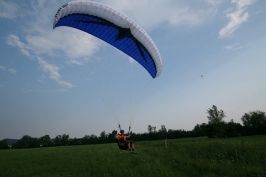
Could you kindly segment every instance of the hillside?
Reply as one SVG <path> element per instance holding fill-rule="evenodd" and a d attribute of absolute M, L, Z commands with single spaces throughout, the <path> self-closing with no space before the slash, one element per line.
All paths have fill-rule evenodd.
<path fill-rule="evenodd" d="M 19 140 L 17 139 L 12 139 L 4 138 L 6 139 L 2 139 L 6 141 L 8 145 L 10 145 L 17 142 Z"/>

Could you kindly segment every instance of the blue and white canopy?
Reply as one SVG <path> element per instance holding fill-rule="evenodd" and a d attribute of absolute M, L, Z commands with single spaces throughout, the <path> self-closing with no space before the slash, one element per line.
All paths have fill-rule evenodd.
<path fill-rule="evenodd" d="M 157 77 L 161 74 L 162 70 L 162 62 L 160 54 L 155 44 L 148 34 L 136 23 L 128 17 L 113 9 L 102 4 L 96 2 L 88 1 L 83 2 L 81 1 L 72 1 L 62 6 L 57 12 L 54 19 L 53 28 L 61 26 L 67 26 L 75 28 L 81 30 L 101 39 L 106 42 L 117 48 L 123 52 L 131 57 L 143 66 L 149 73 L 153 78 Z"/>

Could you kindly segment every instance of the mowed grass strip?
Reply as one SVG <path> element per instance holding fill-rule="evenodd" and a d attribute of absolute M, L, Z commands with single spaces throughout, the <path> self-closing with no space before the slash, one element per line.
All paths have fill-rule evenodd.
<path fill-rule="evenodd" d="M 253 136 L 251 137 L 243 137 L 227 139 L 209 139 L 205 137 L 168 140 L 169 145 L 167 149 L 164 146 L 164 140 L 158 141 L 154 141 L 136 142 L 136 149 L 139 154 L 129 154 L 129 152 L 119 150 L 116 144 L 83 145 L 79 146 L 69 146 L 45 148 L 7 150 L 0 150 L 0 177 L 25 176 L 43 177 L 48 176 L 54 177 L 83 176 L 132 176 L 136 177 L 141 176 L 180 176 L 188 177 L 192 176 L 199 177 L 204 176 L 208 177 L 223 176 L 247 176 L 262 177 L 266 176 L 266 136 Z"/>

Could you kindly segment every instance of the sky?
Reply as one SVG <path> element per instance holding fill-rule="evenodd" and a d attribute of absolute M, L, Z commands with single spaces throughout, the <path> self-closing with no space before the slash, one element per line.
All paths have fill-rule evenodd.
<path fill-rule="evenodd" d="M 66 27 L 53 28 L 53 20 L 58 9 L 69 1 L 23 0 L 0 0 L 0 139 L 9 138 L 19 139 L 24 135 L 35 137 L 48 135 L 52 138 L 58 135 L 69 134 L 70 138 L 79 138 L 93 134 L 99 136 L 102 131 L 110 133 L 114 130 L 118 130 L 117 121 L 126 131 L 130 122 L 133 133 L 145 133 L 149 124 L 159 129 L 163 124 L 168 129 L 192 130 L 196 124 L 208 123 L 207 109 L 215 105 L 224 111 L 227 116 L 223 119 L 228 123 L 232 118 L 234 122 L 242 123 L 241 118 L 245 113 L 258 110 L 266 112 L 266 32 L 266 2 L 262 0 L 151 0 L 97 0 L 100 2 L 126 15 L 142 27 L 149 35 L 155 43 L 160 53 L 163 64 L 162 74 L 157 78 L 153 79 L 142 67 L 128 56 L 104 42 L 88 34 Z"/>

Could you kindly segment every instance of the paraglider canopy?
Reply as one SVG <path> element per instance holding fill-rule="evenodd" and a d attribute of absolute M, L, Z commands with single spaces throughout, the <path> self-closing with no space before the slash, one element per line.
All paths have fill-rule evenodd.
<path fill-rule="evenodd" d="M 162 64 L 161 57 L 157 48 L 153 41 L 147 33 L 136 23 L 128 17 L 121 13 L 111 8 L 99 3 L 90 1 L 72 1 L 62 6 L 57 12 L 54 19 L 53 28 L 61 26 L 66 26 L 78 29 L 90 34 L 101 39 L 106 42 L 120 50 L 131 57 L 144 67 L 154 79 L 161 74 L 162 70 Z"/>

